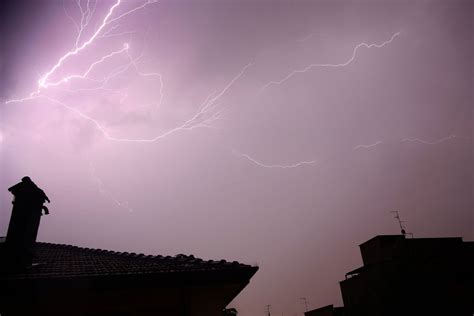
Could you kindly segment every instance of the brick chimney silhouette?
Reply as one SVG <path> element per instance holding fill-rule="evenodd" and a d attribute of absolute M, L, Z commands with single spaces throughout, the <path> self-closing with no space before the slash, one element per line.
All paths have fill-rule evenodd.
<path fill-rule="evenodd" d="M 48 209 L 43 204 L 50 201 L 46 195 L 28 176 L 22 178 L 21 182 L 7 189 L 14 195 L 13 206 L 5 243 L 6 248 L 8 255 L 7 261 L 15 267 L 20 268 L 30 265 L 32 263 L 34 246 L 37 236 L 41 217 L 44 209 L 44 215 L 49 214 Z"/>

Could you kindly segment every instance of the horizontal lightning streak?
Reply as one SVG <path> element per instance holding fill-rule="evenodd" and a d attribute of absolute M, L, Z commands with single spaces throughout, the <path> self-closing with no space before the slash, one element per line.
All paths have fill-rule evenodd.
<path fill-rule="evenodd" d="M 298 42 L 304 42 L 310 39 L 314 36 L 314 33 L 311 33 L 309 34 L 304 37 L 300 39 L 295 40 Z"/>
<path fill-rule="evenodd" d="M 224 87 L 220 93 L 213 97 L 208 97 L 207 102 L 203 104 L 193 116 L 180 125 L 163 133 L 151 138 L 144 138 L 138 139 L 113 137 L 105 131 L 105 129 L 95 120 L 88 117 L 104 135 L 109 140 L 125 142 L 142 142 L 146 143 L 155 142 L 177 132 L 187 130 L 192 130 L 198 128 L 210 128 L 209 123 L 213 122 L 219 118 L 216 113 L 210 113 L 211 108 L 239 78 L 243 75 L 247 68 L 253 64 L 249 63 Z M 201 118 L 207 114 L 211 116 L 207 118 Z"/>
<path fill-rule="evenodd" d="M 436 145 L 455 138 L 460 139 L 470 139 L 466 137 L 457 136 L 453 134 L 452 134 L 433 141 L 429 141 L 418 138 L 405 138 L 399 141 L 402 142 L 409 142 L 422 144 L 429 145 Z M 368 149 L 379 145 L 384 144 L 384 143 L 385 142 L 381 141 L 374 142 L 376 143 L 365 145 L 358 145 L 353 148 L 353 150 L 356 150 L 362 148 Z"/>
<path fill-rule="evenodd" d="M 336 64 L 325 63 L 325 64 L 321 63 L 317 63 L 311 64 L 300 70 L 295 70 L 291 72 L 286 76 L 279 80 L 270 81 L 260 88 L 260 93 L 267 88 L 272 85 L 280 85 L 287 81 L 297 74 L 304 73 L 314 68 L 321 67 L 331 68 L 344 67 L 350 65 L 355 59 L 357 52 L 361 47 L 372 48 L 372 47 L 381 48 L 390 43 L 398 36 L 400 35 L 400 32 L 394 33 L 390 39 L 380 44 L 368 44 L 363 42 L 354 47 L 351 57 L 345 62 Z"/>
<path fill-rule="evenodd" d="M 297 163 L 285 165 L 281 164 L 269 164 L 263 163 L 248 155 L 247 154 L 239 153 L 234 150 L 232 152 L 236 155 L 245 158 L 249 161 L 261 167 L 273 169 L 274 168 L 284 169 L 295 168 L 306 165 L 312 165 L 316 164 L 316 161 L 302 161 Z"/>
<path fill-rule="evenodd" d="M 356 149 L 364 148 L 366 149 L 371 148 L 377 146 L 381 144 L 383 144 L 383 142 L 382 141 L 378 141 L 372 144 L 365 145 L 361 144 L 363 145 L 358 145 L 353 148 L 353 150 L 358 150 Z"/>
<path fill-rule="evenodd" d="M 261 92 L 272 85 L 280 85 L 290 79 L 297 74 L 304 73 L 312 69 L 312 68 L 321 67 L 335 68 L 348 66 L 355 60 L 357 52 L 361 47 L 372 48 L 372 47 L 381 48 L 390 43 L 398 36 L 400 35 L 400 31 L 392 35 L 390 39 L 379 44 L 374 43 L 370 44 L 363 42 L 355 46 L 355 48 L 353 49 L 351 57 L 346 61 L 342 63 L 333 64 L 327 63 L 317 63 L 311 64 L 300 70 L 295 70 L 291 72 L 286 76 L 280 80 L 271 81 L 264 85 L 260 90 Z M 316 163 L 316 161 L 303 161 L 292 164 L 287 165 L 273 164 L 269 164 L 263 163 L 248 155 L 234 152 L 236 154 L 242 157 L 259 166 L 266 168 L 294 168 L 305 165 L 310 165 Z M 352 149 L 355 150 L 362 148 L 368 149 L 384 143 L 381 141 L 377 141 L 376 143 L 365 145 L 357 145 Z M 311 38 L 315 34 L 309 34 L 309 35 L 297 41 L 305 41 Z"/>
<path fill-rule="evenodd" d="M 132 59 L 128 53 L 127 54 L 129 59 L 128 63 L 115 68 L 111 71 L 101 80 L 91 80 L 101 83 L 101 85 L 93 88 L 89 88 L 67 89 L 61 89 L 64 91 L 73 93 L 97 91 L 101 90 L 119 94 L 123 95 L 123 93 L 117 90 L 112 89 L 106 87 L 109 82 L 110 81 L 115 78 L 126 72 L 130 68 L 134 67 L 142 56 Z"/>
<path fill-rule="evenodd" d="M 445 137 L 444 137 L 434 141 L 428 141 L 418 138 L 405 138 L 400 141 L 403 142 L 408 142 L 419 143 L 429 145 L 435 145 L 446 141 L 451 139 L 458 138 L 462 138 L 455 135 L 450 135 Z"/>
<path fill-rule="evenodd" d="M 263 163 L 254 158 L 247 154 L 238 153 L 237 151 L 233 150 L 232 151 L 235 155 L 246 159 L 258 166 L 266 168 L 295 168 L 304 165 L 311 165 L 317 163 L 321 165 L 321 161 L 318 162 L 314 161 L 303 161 L 292 164 L 287 165 L 275 164 L 269 164 Z M 472 140 L 468 137 L 459 136 L 455 135 L 450 135 L 434 141 L 428 141 L 418 138 L 404 138 L 398 142 L 410 142 L 428 145 L 436 145 L 453 139 L 457 139 Z M 370 144 L 365 145 L 365 144 L 358 145 L 353 147 L 353 151 L 360 149 L 369 149 L 386 143 L 382 141 L 377 141 L 376 143 Z M 328 159 L 324 161 L 327 162 L 333 159 Z"/>
<path fill-rule="evenodd" d="M 184 122 L 180 125 L 163 133 L 151 138 L 122 138 L 112 136 L 102 124 L 97 120 L 75 108 L 61 101 L 46 95 L 37 95 L 28 97 L 22 100 L 30 100 L 43 98 L 53 103 L 61 106 L 74 113 L 83 119 L 88 121 L 94 125 L 97 130 L 101 132 L 106 139 L 111 141 L 124 142 L 148 143 L 155 142 L 177 132 L 187 130 L 192 130 L 198 128 L 212 128 L 211 123 L 219 119 L 219 115 L 221 111 L 214 112 L 211 110 L 215 109 L 215 104 L 245 72 L 245 70 L 253 64 L 249 63 L 227 84 L 224 87 L 218 94 L 214 96 L 214 93 L 207 97 L 205 102 L 201 105 L 196 113 L 189 119 Z M 19 102 L 19 100 L 11 100 L 6 103 L 15 102 Z"/>

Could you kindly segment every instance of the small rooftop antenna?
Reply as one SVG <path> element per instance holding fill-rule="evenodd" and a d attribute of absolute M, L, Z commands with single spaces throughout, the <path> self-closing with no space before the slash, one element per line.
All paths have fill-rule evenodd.
<path fill-rule="evenodd" d="M 266 308 L 266 310 L 267 316 L 271 316 L 270 307 L 272 306 L 269 304 L 265 306 Z"/>
<path fill-rule="evenodd" d="M 395 217 L 394 218 L 398 220 L 399 226 L 401 230 L 402 235 L 405 236 L 408 234 L 409 235 L 413 238 L 413 233 L 407 233 L 405 228 L 403 224 L 406 222 L 401 220 L 401 219 L 398 211 L 390 211 L 390 213 L 395 213 Z"/>
<path fill-rule="evenodd" d="M 308 311 L 308 305 L 306 297 L 302 297 L 300 298 L 304 303 L 305 307 L 305 311 Z"/>

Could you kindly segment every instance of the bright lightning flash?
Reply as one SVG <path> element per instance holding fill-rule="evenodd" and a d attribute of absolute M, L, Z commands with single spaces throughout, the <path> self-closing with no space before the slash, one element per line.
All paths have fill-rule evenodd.
<path fill-rule="evenodd" d="M 78 93 L 86 91 L 106 91 L 120 95 L 120 104 L 130 96 L 126 91 L 112 89 L 108 85 L 111 80 L 119 76 L 129 69 L 133 69 L 137 75 L 144 77 L 157 78 L 159 86 L 159 98 L 155 104 L 156 108 L 161 108 L 164 97 L 164 83 L 162 75 L 156 72 L 144 72 L 140 70 L 140 60 L 142 56 L 133 58 L 129 53 L 130 46 L 129 42 L 124 42 L 121 48 L 109 52 L 89 64 L 85 71 L 66 75 L 53 80 L 66 61 L 80 56 L 83 51 L 91 49 L 93 43 L 111 37 L 118 37 L 134 33 L 134 31 L 116 31 L 120 26 L 119 22 L 124 18 L 152 4 L 157 3 L 157 0 L 149 0 L 120 14 L 116 12 L 124 1 L 118 0 L 107 10 L 105 15 L 89 37 L 84 39 L 86 31 L 89 27 L 91 19 L 96 12 L 97 1 L 87 0 L 85 6 L 81 0 L 76 0 L 76 4 L 80 11 L 80 21 L 75 21 L 64 6 L 64 11 L 75 27 L 77 32 L 73 48 L 60 57 L 48 71 L 41 75 L 37 83 L 37 89 L 26 97 L 5 101 L 9 103 L 24 102 L 40 98 L 62 107 L 91 123 L 107 140 L 121 142 L 139 142 L 148 143 L 155 142 L 180 131 L 191 130 L 198 128 L 214 128 L 213 123 L 221 118 L 222 108 L 219 104 L 220 100 L 229 89 L 241 78 L 252 63 L 246 65 L 218 92 L 211 93 L 190 117 L 177 126 L 153 137 L 147 138 L 115 137 L 111 134 L 104 125 L 94 118 L 64 101 L 59 97 L 54 95 L 55 91 L 71 93 Z M 396 31 L 388 40 L 381 43 L 359 43 L 353 48 L 351 56 L 346 61 L 339 63 L 313 63 L 302 69 L 295 69 L 279 80 L 273 80 L 265 84 L 259 91 L 263 91 L 273 85 L 280 85 L 286 82 L 296 75 L 307 72 L 315 68 L 337 68 L 349 66 L 356 58 L 359 48 L 381 48 L 393 42 L 401 33 Z M 93 78 L 91 74 L 102 64 L 120 55 L 126 55 L 127 62 L 105 74 L 102 79 Z M 261 162 L 247 154 L 232 152 L 236 155 L 246 159 L 256 165 L 266 168 L 294 168 L 306 165 L 314 165 L 316 161 L 302 161 L 291 164 L 269 164 Z M 456 137 L 454 134 L 439 140 L 431 142 L 416 138 L 405 138 L 400 142 L 412 142 L 431 145 L 437 144 Z M 59 88 L 67 83 L 72 84 L 84 81 L 91 82 L 97 85 L 91 88 Z M 352 150 L 363 149 L 368 149 L 384 143 L 380 140 L 372 144 L 355 146 Z"/>
<path fill-rule="evenodd" d="M 95 2 L 93 6 L 89 0 L 84 8 L 80 0 L 76 1 L 81 13 L 81 18 L 79 23 L 74 20 L 65 9 L 65 13 L 75 26 L 78 32 L 72 49 L 59 58 L 55 64 L 44 74 L 38 79 L 37 90 L 32 92 L 26 97 L 6 101 L 7 104 L 11 103 L 28 101 L 41 98 L 49 101 L 54 104 L 59 105 L 74 113 L 83 119 L 90 122 L 107 140 L 123 142 L 155 142 L 177 132 L 199 128 L 212 128 L 215 121 L 219 120 L 222 110 L 218 103 L 222 97 L 252 64 L 245 65 L 237 75 L 228 82 L 220 92 L 209 95 L 192 116 L 177 126 L 153 137 L 145 138 L 115 137 L 96 119 L 68 104 L 60 98 L 46 93 L 66 83 L 85 81 L 94 82 L 98 85 L 93 88 L 61 89 L 62 92 L 76 93 L 84 91 L 95 91 L 104 90 L 113 92 L 122 96 L 120 102 L 124 101 L 128 97 L 126 93 L 108 88 L 107 83 L 127 70 L 133 68 L 139 76 L 158 78 L 160 96 L 156 106 L 158 108 L 162 105 L 164 85 L 162 75 L 154 72 L 143 72 L 139 70 L 138 58 L 132 58 L 129 53 L 130 44 L 126 41 L 120 49 L 110 52 L 90 64 L 86 70 L 79 74 L 70 74 L 55 80 L 51 79 L 67 60 L 79 55 L 95 42 L 105 38 L 132 33 L 128 32 L 113 33 L 119 26 L 118 22 L 125 17 L 149 5 L 157 2 L 157 0 L 150 0 L 119 15 L 115 14 L 116 10 L 123 2 L 118 0 L 111 6 L 97 28 L 87 40 L 81 41 L 92 17 L 95 12 Z M 91 73 L 101 64 L 121 54 L 125 54 L 128 59 L 128 63 L 121 66 L 109 73 L 101 80 L 90 78 Z"/>
<path fill-rule="evenodd" d="M 187 131 L 199 128 L 214 128 L 213 123 L 220 119 L 223 108 L 219 102 L 226 93 L 252 64 L 247 64 L 219 91 L 212 92 L 200 105 L 196 105 L 195 113 L 176 126 L 151 138 L 116 137 L 98 120 L 67 101 L 66 97 L 87 92 L 108 92 L 120 96 L 119 105 L 130 97 L 126 89 L 115 89 L 109 84 L 112 80 L 124 75 L 126 71 L 131 70 L 141 77 L 157 81 L 157 88 L 152 92 L 159 92 L 159 97 L 153 105 L 158 109 L 162 106 L 164 95 L 164 83 L 163 76 L 157 72 L 145 72 L 140 69 L 142 55 L 136 57 L 130 56 L 130 41 L 125 41 L 117 48 L 104 53 L 98 58 L 88 64 L 84 71 L 73 71 L 65 75 L 61 75 L 67 70 L 64 64 L 82 60 L 84 52 L 97 50 L 95 43 L 112 37 L 119 38 L 135 33 L 132 31 L 120 31 L 121 26 L 120 22 L 126 17 L 152 4 L 157 3 L 157 0 L 149 0 L 126 11 L 118 12 L 125 1 L 117 0 L 108 9 L 95 28 L 90 33 L 92 17 L 96 12 L 97 1 L 89 0 L 76 0 L 76 5 L 80 12 L 79 22 L 75 20 L 63 6 L 64 11 L 67 17 L 73 24 L 77 32 L 71 49 L 58 58 L 48 70 L 40 76 L 35 90 L 24 97 L 6 101 L 5 104 L 21 103 L 40 99 L 61 107 L 71 112 L 81 119 L 90 123 L 106 140 L 120 142 L 152 143 L 181 131 Z M 128 203 L 119 201 L 112 193 L 105 189 L 103 182 L 95 173 L 95 169 L 91 166 L 91 176 L 97 184 L 99 192 L 120 207 L 132 211 Z M 113 69 L 106 70 L 100 65 L 116 63 L 119 56 L 125 57 L 126 62 L 120 64 Z M 137 103 L 132 98 L 131 103 Z M 87 32 L 93 35 L 86 36 Z"/>

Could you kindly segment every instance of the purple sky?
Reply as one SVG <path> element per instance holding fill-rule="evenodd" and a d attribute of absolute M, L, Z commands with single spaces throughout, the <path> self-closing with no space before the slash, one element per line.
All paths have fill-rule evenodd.
<path fill-rule="evenodd" d="M 193 254 L 202 258 L 236 260 L 261 266 L 249 285 L 231 305 L 243 315 L 263 315 L 265 304 L 271 304 L 275 315 L 301 315 L 305 307 L 300 297 L 306 297 L 310 308 L 341 303 L 338 284 L 346 272 L 362 265 L 357 246 L 374 235 L 399 233 L 398 225 L 389 211 L 398 210 L 408 229 L 415 237 L 458 236 L 474 240 L 473 131 L 473 6 L 467 1 L 169 1 L 151 3 L 139 9 L 147 0 L 120 2 L 101 30 L 101 23 L 117 0 L 100 2 L 81 0 L 83 15 L 81 37 L 81 9 L 75 1 L 6 1 L 0 5 L 0 76 L 0 235 L 6 234 L 11 209 L 9 188 L 27 174 L 51 197 L 50 215 L 42 219 L 38 240 L 92 247 L 166 255 Z M 54 68 L 63 55 L 78 50 Z"/>

